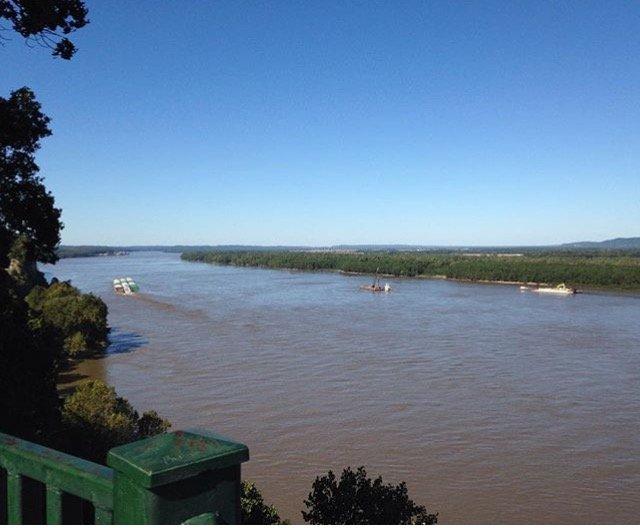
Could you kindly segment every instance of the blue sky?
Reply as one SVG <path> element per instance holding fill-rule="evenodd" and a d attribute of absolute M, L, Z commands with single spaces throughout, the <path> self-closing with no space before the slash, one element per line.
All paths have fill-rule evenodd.
<path fill-rule="evenodd" d="M 133 1 L 127 2 L 87 0 L 91 23 L 74 36 L 80 50 L 71 63 L 51 58 L 46 50 L 29 48 L 16 35 L 0 52 L 0 94 L 24 85 L 32 87 L 52 120 L 54 135 L 45 141 L 38 158 L 45 180 L 63 211 L 65 244 L 336 244 L 340 243 L 493 244 L 539 244 L 640 235 L 640 5 L 636 2 L 455 2 Z"/>

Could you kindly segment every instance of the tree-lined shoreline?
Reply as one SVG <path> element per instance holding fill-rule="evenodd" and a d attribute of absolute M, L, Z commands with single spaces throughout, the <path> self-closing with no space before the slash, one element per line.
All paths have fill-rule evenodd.
<path fill-rule="evenodd" d="M 512 255 L 421 252 L 357 252 L 349 253 L 282 251 L 278 252 L 232 251 L 184 252 L 181 256 L 184 261 L 236 266 L 313 271 L 336 271 L 353 274 L 373 274 L 377 272 L 386 276 L 453 280 L 486 283 L 521 284 L 555 284 L 564 282 L 585 289 L 636 292 L 640 291 L 640 257 L 634 254 L 595 252 L 582 254 L 536 253 Z"/>

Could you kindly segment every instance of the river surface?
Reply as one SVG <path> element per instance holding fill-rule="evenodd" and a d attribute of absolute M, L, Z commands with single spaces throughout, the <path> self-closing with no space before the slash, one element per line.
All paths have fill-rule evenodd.
<path fill-rule="evenodd" d="M 177 428 L 202 427 L 234 438 L 250 446 L 251 461 L 243 465 L 243 477 L 254 480 L 287 519 L 301 521 L 300 511 L 316 474 L 364 464 L 371 475 L 382 474 L 387 481 L 406 480 L 411 498 L 438 512 L 443 523 L 640 523 L 640 298 L 614 295 L 545 296 L 519 290 L 513 286 L 468 284 L 437 280 L 392 280 L 393 292 L 379 295 L 358 290 L 367 279 L 333 273 L 314 273 L 229 267 L 182 262 L 177 254 L 142 252 L 127 256 L 66 259 L 43 270 L 101 296 L 108 305 L 113 344 L 105 358 L 83 362 L 79 373 L 105 379 L 140 410 L 154 408 Z M 113 277 L 132 276 L 142 289 L 136 297 L 116 296 L 111 289 Z"/>

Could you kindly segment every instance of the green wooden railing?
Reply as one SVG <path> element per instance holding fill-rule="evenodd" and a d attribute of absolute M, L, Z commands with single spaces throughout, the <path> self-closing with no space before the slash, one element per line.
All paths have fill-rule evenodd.
<path fill-rule="evenodd" d="M 36 523 L 61 524 L 69 520 L 70 513 L 89 512 L 95 524 L 209 524 L 214 523 L 237 524 L 240 520 L 241 463 L 249 459 L 248 447 L 228 439 L 197 431 L 180 431 L 164 434 L 114 448 L 109 452 L 106 467 L 8 435 L 0 433 L 0 493 L 0 522 L 12 524 Z"/>

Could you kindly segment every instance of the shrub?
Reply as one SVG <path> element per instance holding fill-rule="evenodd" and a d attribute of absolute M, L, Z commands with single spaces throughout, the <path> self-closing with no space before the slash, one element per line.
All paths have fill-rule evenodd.
<path fill-rule="evenodd" d="M 108 342 L 107 306 L 100 298 L 91 294 L 84 294 L 67 282 L 56 282 L 47 287 L 37 286 L 27 295 L 26 300 L 32 312 L 32 325 L 48 330 L 57 337 L 58 347 L 62 349 L 63 358 L 80 358 L 104 351 Z"/>
<path fill-rule="evenodd" d="M 348 466 L 342 473 L 339 482 L 332 471 L 321 477 L 316 477 L 308 498 L 304 502 L 308 510 L 302 512 L 304 520 L 312 524 L 436 524 L 438 514 L 428 513 L 425 507 L 414 503 L 408 496 L 407 488 L 405 482 L 395 485 L 383 483 L 381 475 L 372 481 L 367 475 L 364 467 L 359 467 L 355 472 Z"/>
<path fill-rule="evenodd" d="M 89 380 L 80 384 L 73 393 L 65 400 L 62 410 L 62 418 L 65 431 L 64 449 L 78 456 L 101 463 L 105 462 L 108 451 L 113 447 L 161 433 L 169 429 L 171 424 L 158 416 L 155 411 L 145 412 L 142 418 L 126 399 L 118 396 L 113 388 L 98 380 Z"/>

